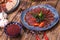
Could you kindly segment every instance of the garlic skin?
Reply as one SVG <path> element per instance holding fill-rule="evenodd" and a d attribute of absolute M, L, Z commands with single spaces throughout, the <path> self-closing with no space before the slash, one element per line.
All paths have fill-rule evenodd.
<path fill-rule="evenodd" d="M 1 14 L 0 12 L 0 20 L 4 19 L 2 12 Z"/>
<path fill-rule="evenodd" d="M 4 12 L 2 12 L 3 14 L 4 19 L 8 18 L 7 17 L 7 14 Z"/>
<path fill-rule="evenodd" d="M 5 12 L 1 12 L 0 15 L 0 19 L 3 20 L 1 19 L 6 19 L 7 18 L 7 14 Z"/>
<path fill-rule="evenodd" d="M 3 19 L 1 20 L 0 21 L 0 27 L 4 27 L 8 24 L 8 20 L 7 19 Z"/>
<path fill-rule="evenodd" d="M 1 12 L 0 15 L 0 27 L 2 28 L 6 27 L 4 26 L 8 24 L 8 20 L 5 18 L 7 18 L 7 14 L 5 12 Z"/>

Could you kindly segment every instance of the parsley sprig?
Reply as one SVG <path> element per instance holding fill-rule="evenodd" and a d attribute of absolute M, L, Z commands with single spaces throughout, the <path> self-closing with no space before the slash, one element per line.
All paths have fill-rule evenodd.
<path fill-rule="evenodd" d="M 44 16 L 42 12 L 42 11 L 38 14 L 32 14 L 35 19 L 36 17 L 36 21 L 39 22 L 40 22 L 44 20 Z"/>

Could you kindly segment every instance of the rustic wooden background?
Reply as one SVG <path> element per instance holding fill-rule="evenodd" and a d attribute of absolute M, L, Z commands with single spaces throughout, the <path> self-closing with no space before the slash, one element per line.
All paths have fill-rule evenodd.
<path fill-rule="evenodd" d="M 55 8 L 56 8 L 56 9 L 58 12 L 60 16 L 60 0 L 47 0 L 41 1 L 43 0 L 36 2 L 35 0 L 35 2 L 28 0 L 22 0 L 19 7 L 18 7 L 16 11 L 10 14 L 8 14 L 8 18 L 9 22 L 14 21 L 15 22 L 19 22 L 20 24 L 20 15 L 23 10 L 28 8 L 34 5 L 43 4 L 49 4 Z M 11 38 L 8 36 L 3 32 L 5 30 L 0 28 L 0 40 L 36 40 L 35 35 L 31 34 L 29 30 L 28 29 L 24 30 L 22 30 L 21 36 L 15 38 Z M 46 31 L 47 37 L 48 35 L 49 40 L 60 40 L 60 19 L 59 22 L 54 26 L 55 27 L 51 29 Z M 41 39 L 42 40 L 44 40 L 44 38 L 42 39 L 42 34 L 43 33 L 39 34 L 39 36 Z"/>

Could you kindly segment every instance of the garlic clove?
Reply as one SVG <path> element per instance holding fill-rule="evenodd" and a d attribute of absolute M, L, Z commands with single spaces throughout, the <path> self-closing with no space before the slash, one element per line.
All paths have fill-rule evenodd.
<path fill-rule="evenodd" d="M 8 24 L 8 20 L 7 19 L 3 19 L 1 20 L 0 21 L 0 27 L 4 27 Z"/>

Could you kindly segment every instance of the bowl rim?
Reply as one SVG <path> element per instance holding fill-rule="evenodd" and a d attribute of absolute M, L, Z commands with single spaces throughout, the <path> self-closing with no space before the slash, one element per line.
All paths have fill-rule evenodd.
<path fill-rule="evenodd" d="M 18 8 L 19 5 L 21 0 L 17 0 L 17 1 L 14 7 L 12 8 L 11 9 L 11 10 L 5 12 L 8 14 L 12 13 L 14 11 Z"/>

